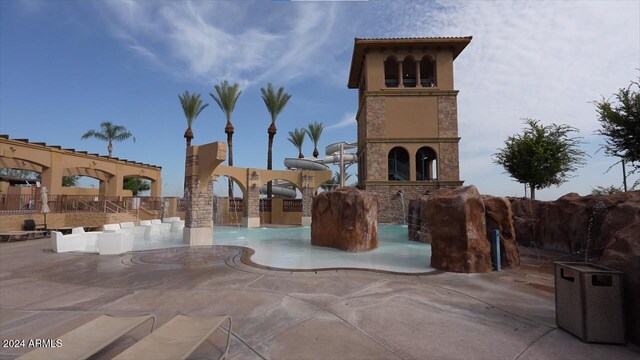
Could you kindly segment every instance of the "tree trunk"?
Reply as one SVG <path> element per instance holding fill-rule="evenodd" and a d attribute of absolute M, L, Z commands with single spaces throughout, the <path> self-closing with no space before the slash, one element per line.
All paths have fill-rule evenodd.
<path fill-rule="evenodd" d="M 532 200 L 535 200 L 535 186 L 534 184 L 530 184 L 530 196 Z"/>
<path fill-rule="evenodd" d="M 317 159 L 319 155 L 319 151 L 317 150 L 317 146 L 315 146 L 314 149 L 313 153 L 313 157 Z"/>
<path fill-rule="evenodd" d="M 191 127 L 188 127 L 186 131 L 185 132 L 184 137 L 186 140 L 186 144 L 187 148 L 191 146 L 191 141 L 193 138 L 194 137 L 193 134 Z"/>
<path fill-rule="evenodd" d="M 113 142 L 109 141 L 108 146 L 108 155 L 110 159 L 112 156 L 112 152 L 113 148 L 112 143 Z"/>
<path fill-rule="evenodd" d="M 299 152 L 298 158 L 302 159 L 303 157 L 304 159 L 304 156 L 301 151 L 300 149 Z"/>
<path fill-rule="evenodd" d="M 233 166 L 233 142 L 232 140 L 234 132 L 234 127 L 228 120 L 225 129 L 225 133 L 227 134 L 228 152 L 229 156 L 228 161 L 229 166 Z M 234 198 L 233 187 L 233 181 L 229 176 L 228 187 L 228 196 L 230 200 Z"/>
<path fill-rule="evenodd" d="M 267 168 L 268 170 L 272 170 L 272 150 L 273 140 L 275 135 L 277 131 L 277 129 L 275 125 L 275 122 L 271 122 L 271 124 L 268 129 L 269 140 L 268 141 L 268 147 Z M 272 198 L 272 183 L 270 180 L 267 184 L 267 198 Z"/>
<path fill-rule="evenodd" d="M 627 192 L 627 176 L 625 166 L 625 161 L 623 158 L 621 161 L 622 166 L 623 178 L 623 186 L 624 192 Z"/>

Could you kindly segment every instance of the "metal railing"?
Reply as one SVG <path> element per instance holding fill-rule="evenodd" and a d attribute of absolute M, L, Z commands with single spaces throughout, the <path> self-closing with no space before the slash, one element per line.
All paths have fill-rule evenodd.
<path fill-rule="evenodd" d="M 272 210 L 272 203 L 271 199 L 266 198 L 264 199 L 260 199 L 260 203 L 259 206 L 260 212 L 271 212 Z"/>
<path fill-rule="evenodd" d="M 300 199 L 284 199 L 283 202 L 283 212 L 302 212 L 302 200 Z"/>
<path fill-rule="evenodd" d="M 162 211 L 164 202 L 162 198 L 154 197 L 147 197 L 133 198 L 129 197 L 125 198 L 97 196 L 75 195 L 50 195 L 47 202 L 51 213 L 70 212 L 79 212 L 81 211 L 114 213 L 125 212 L 139 208 L 151 211 Z M 39 195 L 25 194 L 4 194 L 0 196 L 0 213 L 5 214 L 19 214 L 40 213 L 42 208 L 42 203 Z"/>

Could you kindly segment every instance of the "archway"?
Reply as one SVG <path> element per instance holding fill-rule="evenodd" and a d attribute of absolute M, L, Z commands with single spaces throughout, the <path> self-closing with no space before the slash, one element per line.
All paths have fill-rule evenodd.
<path fill-rule="evenodd" d="M 434 149 L 430 147 L 421 147 L 416 153 L 416 180 L 421 181 L 437 180 L 437 155 Z"/>
<path fill-rule="evenodd" d="M 410 178 L 410 172 L 409 155 L 408 151 L 404 148 L 399 146 L 391 149 L 388 155 L 388 180 L 393 181 L 408 181 Z"/>

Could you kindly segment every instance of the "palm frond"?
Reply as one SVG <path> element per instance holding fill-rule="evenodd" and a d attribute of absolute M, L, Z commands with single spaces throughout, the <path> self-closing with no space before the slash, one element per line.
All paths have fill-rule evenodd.
<path fill-rule="evenodd" d="M 313 143 L 316 148 L 324 128 L 323 124 L 318 122 L 315 122 L 313 123 L 308 124 L 308 128 L 305 130 L 309 137 L 312 141 Z"/>
<path fill-rule="evenodd" d="M 302 148 L 306 134 L 306 133 L 305 129 L 295 129 L 292 131 L 288 132 L 289 136 L 288 141 L 292 143 L 300 152 Z"/>
<path fill-rule="evenodd" d="M 201 95 L 197 93 L 191 94 L 187 90 L 181 95 L 179 95 L 179 99 L 189 128 L 191 128 L 193 122 L 199 115 L 209 104 L 204 103 L 200 97 Z"/>
<path fill-rule="evenodd" d="M 271 116 L 272 123 L 275 123 L 277 117 L 282 111 L 287 104 L 291 96 L 291 95 L 284 92 L 284 88 L 280 87 L 276 93 L 275 89 L 272 83 L 268 83 L 267 89 L 261 87 L 262 98 Z"/>
<path fill-rule="evenodd" d="M 216 93 L 210 93 L 210 95 L 216 102 L 222 111 L 225 113 L 226 119 L 229 123 L 231 120 L 231 115 L 233 112 L 236 105 L 238 99 L 242 92 L 239 89 L 240 87 L 238 83 L 235 83 L 231 86 L 228 81 L 224 80 L 220 85 L 215 85 L 214 89 Z"/>

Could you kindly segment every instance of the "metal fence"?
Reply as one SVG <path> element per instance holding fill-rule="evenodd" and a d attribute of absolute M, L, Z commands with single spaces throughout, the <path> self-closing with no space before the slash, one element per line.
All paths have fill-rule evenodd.
<path fill-rule="evenodd" d="M 96 196 L 75 195 L 50 195 L 47 202 L 51 213 L 70 212 L 102 212 L 111 213 L 124 212 L 140 208 L 153 211 L 161 211 L 164 203 L 162 198 L 141 197 L 139 198 L 127 198 Z M 0 213 L 5 214 L 21 214 L 40 213 L 42 209 L 42 204 L 40 196 L 29 194 L 5 194 L 0 196 Z"/>
<path fill-rule="evenodd" d="M 302 200 L 300 199 L 284 199 L 283 202 L 283 212 L 302 212 Z"/>

